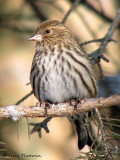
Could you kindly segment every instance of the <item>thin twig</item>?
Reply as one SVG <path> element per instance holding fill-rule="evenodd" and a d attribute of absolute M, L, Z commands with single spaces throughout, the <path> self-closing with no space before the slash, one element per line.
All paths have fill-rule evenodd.
<path fill-rule="evenodd" d="M 102 2 L 100 1 L 102 0 L 98 0 L 98 1 L 101 11 L 101 12 L 104 16 L 105 14 Z"/>
<path fill-rule="evenodd" d="M 100 59 L 100 58 L 107 62 L 109 62 L 109 60 L 103 55 L 103 51 L 108 43 L 112 38 L 112 36 L 115 30 L 119 24 L 120 22 L 120 7 L 117 11 L 116 15 L 113 21 L 110 26 L 110 27 L 108 31 L 103 39 L 102 44 L 101 42 L 100 48 L 99 48 L 95 51 L 91 53 L 92 61 L 92 63 L 97 62 L 99 62 L 95 59 Z"/>
<path fill-rule="evenodd" d="M 101 66 L 100 61 L 97 63 L 99 70 L 101 80 L 104 80 L 104 76 L 103 71 Z"/>
<path fill-rule="evenodd" d="M 85 5 L 85 8 L 86 6 L 89 10 L 93 10 L 91 11 L 93 12 L 97 15 L 104 19 L 106 21 L 111 23 L 112 21 L 113 20 L 106 15 L 100 11 L 98 11 L 90 1 L 82 0 L 81 3 L 81 4 Z"/>
<path fill-rule="evenodd" d="M 71 13 L 75 8 L 78 4 L 80 0 L 75 0 L 72 5 L 70 9 L 68 11 L 64 17 L 62 21 L 62 23 L 65 23 Z"/>
<path fill-rule="evenodd" d="M 40 20 L 45 21 L 47 17 L 45 16 L 39 7 L 38 2 L 39 1 L 33 0 L 26 0 L 30 5 L 34 11 L 36 15 Z"/>
<path fill-rule="evenodd" d="M 106 142 L 106 138 L 103 125 L 102 119 L 100 114 L 97 108 L 95 108 L 95 112 L 98 118 L 99 122 L 99 124 L 102 136 L 103 143 L 104 149 L 104 153 L 107 159 L 108 154 L 108 150 Z"/>
<path fill-rule="evenodd" d="M 98 38 L 100 39 L 95 39 L 81 43 L 80 46 L 82 46 L 92 43 L 102 42 L 104 38 Z M 108 41 L 110 42 L 113 41 L 111 42 L 115 42 L 117 41 L 112 39 Z"/>
<path fill-rule="evenodd" d="M 101 44 L 100 49 L 100 53 L 102 53 L 102 52 L 108 43 L 110 39 L 111 39 L 114 32 L 116 28 L 120 23 L 120 8 L 119 8 L 116 13 L 116 15 L 112 23 L 111 24 L 109 29 L 106 35 L 105 36 L 105 37 Z"/>
<path fill-rule="evenodd" d="M 15 105 L 19 105 L 21 103 L 26 99 L 33 94 L 33 91 L 32 91 L 26 95 L 17 102 L 16 103 Z"/>
<path fill-rule="evenodd" d="M 115 95 L 107 98 L 103 98 L 87 99 L 80 102 L 82 103 L 78 103 L 78 101 L 74 100 L 65 103 L 53 104 L 49 104 L 49 108 L 47 108 L 47 114 L 46 116 L 45 107 L 46 103 L 38 103 L 34 106 L 26 106 L 14 105 L 3 107 L 0 108 L 0 119 L 10 118 L 14 120 L 15 121 L 21 119 L 19 118 L 30 117 L 34 118 L 37 117 L 59 117 L 72 115 L 81 113 L 90 111 L 95 109 L 96 108 L 102 108 L 109 107 L 111 106 L 120 104 L 120 95 Z M 74 110 L 74 106 L 77 106 L 77 110 Z"/>

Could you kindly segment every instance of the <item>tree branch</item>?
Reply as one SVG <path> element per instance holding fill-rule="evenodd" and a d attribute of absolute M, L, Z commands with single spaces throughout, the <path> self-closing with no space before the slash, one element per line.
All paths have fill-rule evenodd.
<path fill-rule="evenodd" d="M 111 106 L 120 104 L 120 95 L 114 95 L 107 98 L 101 98 L 89 99 L 85 99 L 81 100 L 81 103 L 77 103 L 79 102 L 74 100 L 64 103 L 56 104 L 49 104 L 49 108 L 47 110 L 47 116 L 50 117 L 59 117 L 71 115 L 78 114 L 78 113 L 90 111 L 95 109 L 96 108 L 100 109 L 101 108 L 109 107 Z M 0 110 L 0 119 L 10 118 L 15 121 L 21 119 L 19 118 L 30 117 L 34 118 L 37 117 L 46 117 L 45 107 L 45 103 L 38 103 L 34 106 L 29 106 L 29 107 L 17 105 L 12 105 L 4 107 L 3 106 Z M 74 110 L 74 108 L 77 104 L 77 110 Z"/>
<path fill-rule="evenodd" d="M 109 62 L 109 60 L 103 55 L 103 51 L 108 43 L 112 38 L 112 36 L 115 30 L 119 24 L 120 22 L 120 7 L 117 11 L 116 15 L 113 21 L 110 26 L 109 30 L 108 31 L 103 39 L 102 44 L 101 42 L 100 48 L 99 48 L 95 51 L 91 53 L 92 61 L 91 59 L 92 63 L 93 64 L 99 61 L 101 57 L 104 61 Z"/>
<path fill-rule="evenodd" d="M 36 0 L 26 0 L 26 2 L 28 2 L 34 11 L 39 20 L 44 21 L 48 18 L 45 16 L 44 17 L 43 11 L 42 13 L 38 5 L 38 1 Z"/>
<path fill-rule="evenodd" d="M 97 15 L 102 18 L 106 21 L 111 23 L 113 20 L 102 12 L 96 9 L 95 6 L 88 1 L 86 0 L 82 0 L 81 3 L 81 4 L 86 5 L 84 6 L 91 10 Z M 119 27 L 120 29 L 120 26 Z"/>
<path fill-rule="evenodd" d="M 100 113 L 97 108 L 95 108 L 95 112 L 98 118 L 99 122 L 99 124 L 102 136 L 103 143 L 104 151 L 105 157 L 106 155 L 106 160 L 109 159 L 107 157 L 109 154 L 108 155 L 108 150 L 106 141 L 106 137 L 103 125 L 102 119 Z"/>
<path fill-rule="evenodd" d="M 70 9 L 68 11 L 64 17 L 62 21 L 62 23 L 65 23 L 71 13 L 75 8 L 79 2 L 81 0 L 75 0 L 72 5 Z"/>
<path fill-rule="evenodd" d="M 92 43 L 96 43 L 101 42 L 105 39 L 103 38 L 98 38 L 100 39 L 95 39 L 84 42 L 80 44 L 81 47 L 88 44 Z M 118 42 L 116 40 L 112 39 L 110 39 L 109 42 Z"/>

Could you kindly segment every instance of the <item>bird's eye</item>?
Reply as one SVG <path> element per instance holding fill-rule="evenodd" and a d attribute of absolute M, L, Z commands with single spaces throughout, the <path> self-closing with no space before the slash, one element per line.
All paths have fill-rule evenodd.
<path fill-rule="evenodd" d="M 49 30 L 44 31 L 48 34 L 49 32 L 50 34 L 50 30 Z"/>

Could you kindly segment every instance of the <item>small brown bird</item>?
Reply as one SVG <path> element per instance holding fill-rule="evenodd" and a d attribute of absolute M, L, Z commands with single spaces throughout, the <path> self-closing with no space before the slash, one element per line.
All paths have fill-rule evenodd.
<path fill-rule="evenodd" d="M 36 34 L 28 40 L 36 41 L 36 45 L 35 54 L 33 60 L 31 72 L 30 79 L 34 94 L 40 102 L 59 103 L 69 101 L 73 99 L 79 99 L 95 97 L 97 96 L 97 83 L 93 73 L 93 71 L 88 58 L 86 54 L 75 41 L 70 31 L 66 26 L 59 22 L 55 20 L 49 20 L 42 23 L 36 30 Z M 78 146 L 81 150 L 86 144 L 90 145 L 90 138 L 87 130 L 85 125 L 87 114 L 81 114 L 68 117 L 70 121 L 74 122 L 77 131 L 78 137 Z"/>

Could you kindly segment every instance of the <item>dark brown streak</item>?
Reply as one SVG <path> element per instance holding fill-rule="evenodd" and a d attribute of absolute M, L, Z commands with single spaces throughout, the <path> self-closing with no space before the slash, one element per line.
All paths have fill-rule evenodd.
<path fill-rule="evenodd" d="M 58 54 L 57 57 L 58 61 L 60 58 L 61 54 Z"/>
<path fill-rule="evenodd" d="M 36 76 L 34 74 L 33 78 L 33 82 L 32 84 L 34 95 L 35 93 L 35 82 Z"/>
<path fill-rule="evenodd" d="M 39 102 L 40 100 L 40 89 L 41 77 L 39 77 L 37 83 L 38 81 L 37 85 L 38 93 Z"/>
<path fill-rule="evenodd" d="M 68 66 L 69 70 L 73 69 L 72 68 L 70 63 L 68 63 L 70 62 L 66 60 L 66 62 Z"/>
<path fill-rule="evenodd" d="M 48 66 L 51 61 L 52 57 L 50 56 L 49 55 Z"/>
<path fill-rule="evenodd" d="M 51 50 L 51 51 L 53 54 L 55 50 L 54 46 Z"/>
<path fill-rule="evenodd" d="M 47 50 L 44 51 L 45 56 L 49 55 L 48 54 Z"/>
<path fill-rule="evenodd" d="M 65 48 L 70 51 L 71 50 L 70 46 L 72 45 L 70 44 L 71 45 L 66 45 L 65 43 L 64 48 Z"/>
<path fill-rule="evenodd" d="M 55 67 L 57 63 L 55 59 L 54 62 L 54 67 Z"/>
<path fill-rule="evenodd" d="M 36 62 L 34 63 L 33 64 L 31 69 L 31 73 L 34 72 L 34 71 L 37 66 Z"/>
<path fill-rule="evenodd" d="M 44 90 L 45 92 L 45 85 L 44 80 L 42 83 L 44 84 L 41 84 L 43 92 Z M 43 93 L 44 95 L 44 92 Z"/>
<path fill-rule="evenodd" d="M 62 55 L 62 62 L 64 65 L 65 59 Z"/>
<path fill-rule="evenodd" d="M 37 57 L 39 58 L 36 58 L 37 64 L 40 64 L 41 62 L 41 57 Z"/>
<path fill-rule="evenodd" d="M 47 75 L 46 77 L 45 75 L 45 80 L 48 81 Z"/>
<path fill-rule="evenodd" d="M 36 51 L 34 58 L 35 59 L 36 59 L 41 56 L 43 52 L 39 50 L 40 51 Z"/>
<path fill-rule="evenodd" d="M 40 73 L 38 68 L 36 68 L 35 76 L 38 77 Z"/>
<path fill-rule="evenodd" d="M 74 84 L 76 90 L 78 90 L 78 85 L 77 87 L 76 79 L 73 77 L 72 77 Z"/>
<path fill-rule="evenodd" d="M 75 52 L 75 54 L 76 52 L 78 56 L 84 57 L 88 59 L 86 55 L 87 54 L 81 54 L 81 52 L 74 47 L 73 49 Z"/>
<path fill-rule="evenodd" d="M 56 71 L 57 75 L 59 73 L 57 67 L 56 67 L 57 65 L 57 61 L 55 59 L 54 62 L 53 68 L 56 68 Z"/>
<path fill-rule="evenodd" d="M 95 83 L 91 75 L 91 80 L 92 80 L 93 85 L 95 93 L 94 95 L 96 97 L 98 93 L 98 91 L 97 91 L 97 87 L 95 86 Z M 94 75 L 93 75 L 94 76 Z M 95 78 L 95 77 L 94 77 Z"/>
<path fill-rule="evenodd" d="M 42 75 L 45 73 L 45 68 L 43 63 L 42 68 Z M 42 77 L 43 76 L 41 76 L 41 77 Z"/>
<path fill-rule="evenodd" d="M 61 55 L 63 53 L 63 49 L 61 48 L 59 50 Z"/>
<path fill-rule="evenodd" d="M 38 87 L 37 85 L 36 87 L 36 78 L 39 76 L 40 72 L 39 74 L 39 70 L 36 66 L 35 72 L 32 72 L 30 73 L 34 75 L 31 75 L 33 80 L 32 87 L 33 85 L 33 91 L 36 96 L 38 94 L 36 94 Z"/>
<path fill-rule="evenodd" d="M 62 67 L 61 71 L 63 74 L 64 70 L 64 66 L 62 64 L 61 67 L 62 65 L 61 69 Z"/>
<path fill-rule="evenodd" d="M 93 95 L 91 90 L 85 81 L 81 73 L 74 67 L 73 68 L 74 70 L 79 76 L 86 89 L 88 90 L 90 95 Z"/>
<path fill-rule="evenodd" d="M 78 87 L 76 81 L 76 79 L 70 74 L 67 75 L 73 80 L 75 91 L 76 89 L 76 93 L 78 91 Z"/>
<path fill-rule="evenodd" d="M 96 95 L 97 93 L 95 83 L 92 77 L 91 73 L 87 67 L 82 63 L 75 58 L 70 52 L 66 52 L 72 59 L 84 68 L 85 68 L 85 69 L 90 76 L 92 82 L 95 92 Z M 92 93 L 92 95 L 93 95 L 93 94 Z"/>
<path fill-rule="evenodd" d="M 90 74 L 89 69 L 82 63 L 75 58 L 71 53 L 72 52 L 66 52 L 69 57 L 71 57 L 71 59 L 72 59 L 80 65 L 85 68 L 85 69 L 88 73 L 89 74 Z"/>
<path fill-rule="evenodd" d="M 63 51 L 61 44 L 57 44 L 57 49 L 58 55 L 60 55 L 64 52 Z"/>

